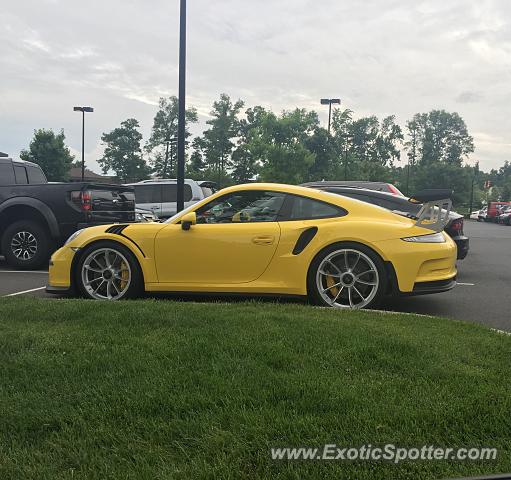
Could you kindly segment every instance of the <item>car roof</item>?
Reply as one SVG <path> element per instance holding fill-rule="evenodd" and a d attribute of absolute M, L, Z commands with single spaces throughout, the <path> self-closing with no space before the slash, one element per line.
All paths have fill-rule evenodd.
<path fill-rule="evenodd" d="M 356 210 L 358 214 L 362 215 L 374 213 L 375 209 L 381 213 L 384 212 L 389 215 L 389 220 L 396 216 L 389 211 L 379 206 L 346 196 L 335 193 L 313 188 L 285 184 L 269 183 L 249 183 L 225 188 L 216 193 L 217 196 L 233 192 L 245 190 L 268 190 L 281 192 L 315 199 L 338 206 L 347 210 Z"/>
<path fill-rule="evenodd" d="M 40 168 L 40 166 L 35 163 L 27 161 L 9 158 L 11 157 L 1 156 L 0 159 L 0 163 L 11 163 L 16 165 L 29 166 Z"/>
<path fill-rule="evenodd" d="M 148 180 L 144 180 L 137 182 L 127 184 L 125 184 L 129 186 L 140 185 L 144 185 L 165 184 L 175 184 L 177 183 L 177 179 L 152 179 Z M 197 183 L 195 180 L 191 179 L 184 179 L 185 183 Z"/>

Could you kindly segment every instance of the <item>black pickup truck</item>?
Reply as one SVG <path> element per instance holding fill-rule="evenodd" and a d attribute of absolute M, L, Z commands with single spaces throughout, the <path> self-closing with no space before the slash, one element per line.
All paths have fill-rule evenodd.
<path fill-rule="evenodd" d="M 71 183 L 48 183 L 44 174 L 40 167 L 33 163 L 13 160 L 9 158 L 0 156 L 0 252 L 10 266 L 21 269 L 34 269 L 45 265 L 51 253 L 56 249 L 76 230 L 95 225 L 122 222 L 131 222 L 135 220 L 135 201 L 133 188 L 119 185 L 96 184 L 87 182 Z"/>

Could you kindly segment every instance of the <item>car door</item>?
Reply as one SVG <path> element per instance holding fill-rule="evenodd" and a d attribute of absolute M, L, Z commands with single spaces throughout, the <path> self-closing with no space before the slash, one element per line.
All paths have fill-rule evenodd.
<path fill-rule="evenodd" d="M 160 218 L 162 211 L 162 191 L 161 184 L 140 184 L 134 186 L 135 190 L 135 195 L 136 207 L 145 210 L 152 212 Z"/>
<path fill-rule="evenodd" d="M 261 276 L 271 262 L 280 240 L 280 227 L 277 220 L 286 194 L 278 192 L 254 190 L 247 190 L 232 193 L 219 197 L 197 210 L 197 224 L 186 231 L 182 229 L 180 224 L 170 224 L 159 232 L 155 241 L 155 258 L 159 282 L 177 284 L 198 284 L 206 286 L 225 284 L 238 284 L 252 282 Z"/>

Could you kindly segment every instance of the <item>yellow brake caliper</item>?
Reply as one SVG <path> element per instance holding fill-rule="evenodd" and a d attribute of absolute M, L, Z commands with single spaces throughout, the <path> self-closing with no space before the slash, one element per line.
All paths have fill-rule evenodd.
<path fill-rule="evenodd" d="M 121 272 L 122 270 L 121 277 L 121 282 L 120 287 L 122 292 L 126 286 L 129 279 L 129 274 L 128 267 L 123 261 L 121 264 Z"/>
<path fill-rule="evenodd" d="M 327 287 L 331 287 L 337 283 L 339 283 L 334 280 L 336 279 L 332 276 L 328 275 L 326 278 L 326 281 Z M 334 298 L 336 297 L 339 291 L 339 287 L 333 287 L 335 288 L 331 288 L 328 290 Z"/>

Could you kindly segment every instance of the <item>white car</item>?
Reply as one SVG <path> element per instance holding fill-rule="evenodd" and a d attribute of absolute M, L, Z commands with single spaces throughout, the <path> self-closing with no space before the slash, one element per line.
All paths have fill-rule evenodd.
<path fill-rule="evenodd" d="M 479 210 L 472 212 L 470 215 L 470 219 L 473 220 L 479 220 L 480 211 Z"/>
<path fill-rule="evenodd" d="M 160 219 L 170 218 L 177 213 L 177 179 L 154 179 L 152 180 L 145 180 L 137 183 L 129 184 L 129 186 L 133 186 L 135 190 L 135 196 L 136 208 L 153 212 Z M 197 181 L 186 178 L 184 188 L 184 207 L 186 208 L 196 203 L 213 194 L 216 190 L 216 183 L 208 181 Z"/>

